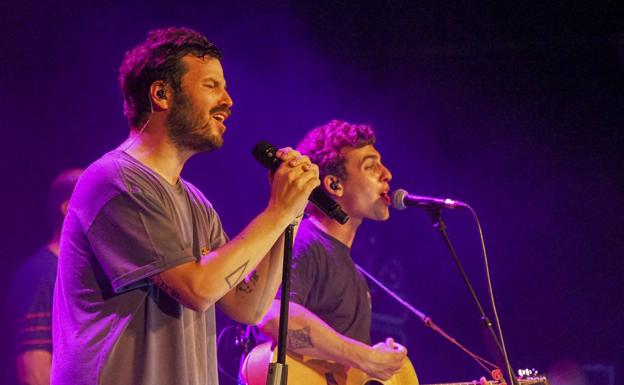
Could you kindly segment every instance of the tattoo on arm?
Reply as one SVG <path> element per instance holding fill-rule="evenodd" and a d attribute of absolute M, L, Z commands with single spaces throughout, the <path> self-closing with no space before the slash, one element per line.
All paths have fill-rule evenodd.
<path fill-rule="evenodd" d="M 158 274 L 151 277 L 152 282 L 156 285 L 162 290 L 174 299 L 179 302 L 180 302 L 181 298 L 179 294 L 172 288 L 166 284 L 159 274 Z"/>
<path fill-rule="evenodd" d="M 252 292 L 254 290 L 259 278 L 259 277 L 256 271 L 253 271 L 249 277 L 241 282 L 237 287 L 237 291 L 242 292 L 248 294 Z"/>
<path fill-rule="evenodd" d="M 244 276 L 245 271 L 249 261 L 247 261 L 244 263 L 239 267 L 231 273 L 225 277 L 225 280 L 231 290 Z"/>
<path fill-rule="evenodd" d="M 309 326 L 307 326 L 301 329 L 288 329 L 287 348 L 290 349 L 294 349 L 309 348 L 314 347 L 310 337 L 310 332 L 311 330 Z"/>

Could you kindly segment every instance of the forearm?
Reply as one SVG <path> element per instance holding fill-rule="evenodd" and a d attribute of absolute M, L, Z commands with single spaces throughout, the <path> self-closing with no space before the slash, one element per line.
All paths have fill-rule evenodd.
<path fill-rule="evenodd" d="M 340 334 L 318 317 L 302 306 L 296 303 L 290 303 L 289 308 L 288 330 L 287 349 L 307 356 L 337 362 L 348 367 L 359 367 L 359 363 L 364 359 L 370 349 L 368 345 Z M 278 333 L 280 300 L 275 300 L 272 304 L 260 327 L 263 332 L 276 341 Z"/>
<path fill-rule="evenodd" d="M 202 311 L 222 298 L 229 292 L 238 287 L 248 275 L 250 281 L 257 278 L 249 274 L 265 259 L 269 260 L 264 264 L 272 265 L 275 258 L 264 258 L 274 245 L 291 219 L 277 210 L 268 208 L 259 215 L 238 235 L 221 247 L 201 257 L 200 261 L 186 263 L 163 272 L 153 278 L 154 282 L 183 304 L 196 310 Z M 258 279 L 262 276 L 262 281 L 272 282 L 267 288 L 279 286 L 279 279 L 272 276 L 272 267 L 262 267 L 256 271 Z"/>
<path fill-rule="evenodd" d="M 237 287 L 226 294 L 219 303 L 222 310 L 232 318 L 241 323 L 256 324 L 260 321 L 271 305 L 281 281 L 283 270 L 283 264 L 285 241 L 285 236 L 283 233 L 275 243 L 267 255 L 258 266 L 244 281 L 237 285 Z M 293 229 L 293 241 L 296 236 L 299 226 L 299 221 Z"/>
<path fill-rule="evenodd" d="M 273 299 L 281 281 L 281 276 L 283 263 L 283 240 L 284 236 L 282 235 L 278 239 L 267 255 L 253 272 L 246 277 L 244 281 L 240 283 L 233 289 L 228 292 L 219 302 L 220 308 L 231 318 L 239 322 L 247 324 L 254 324 L 258 323 L 266 312 Z"/>

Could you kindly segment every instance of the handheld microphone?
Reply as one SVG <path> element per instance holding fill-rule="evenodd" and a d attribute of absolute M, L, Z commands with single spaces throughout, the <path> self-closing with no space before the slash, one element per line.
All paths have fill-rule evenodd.
<path fill-rule="evenodd" d="M 341 224 L 346 224 L 350 217 L 343 211 L 340 205 L 327 195 L 325 191 L 319 186 L 312 191 L 308 200 L 329 217 L 335 220 Z M 276 155 L 277 149 L 276 147 L 265 141 L 261 141 L 254 146 L 252 153 L 255 159 L 261 164 L 273 172 L 275 172 L 282 162 Z"/>
<path fill-rule="evenodd" d="M 433 208 L 448 208 L 452 209 L 457 208 L 463 208 L 470 207 L 465 203 L 460 201 L 449 199 L 436 198 L 409 194 L 405 189 L 397 189 L 392 195 L 392 199 L 393 207 L 398 210 L 403 210 L 408 207 Z"/>

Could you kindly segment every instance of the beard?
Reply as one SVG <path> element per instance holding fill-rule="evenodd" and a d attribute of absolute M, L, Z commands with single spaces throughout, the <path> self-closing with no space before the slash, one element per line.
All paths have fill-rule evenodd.
<path fill-rule="evenodd" d="M 223 144 L 223 137 L 219 134 L 215 134 L 213 129 L 200 108 L 196 107 L 181 89 L 180 91 L 174 93 L 173 102 L 169 113 L 166 120 L 169 131 L 169 137 L 176 147 L 193 151 L 194 152 L 204 152 L 219 149 Z M 217 110 L 224 107 L 216 107 Z"/>

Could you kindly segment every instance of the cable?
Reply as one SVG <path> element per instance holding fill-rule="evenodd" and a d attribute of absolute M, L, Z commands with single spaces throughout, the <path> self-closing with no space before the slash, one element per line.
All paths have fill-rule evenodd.
<path fill-rule="evenodd" d="M 513 383 L 514 379 L 503 336 L 502 329 L 495 302 L 493 291 L 493 286 L 492 284 L 486 248 L 482 228 L 478 216 L 472 207 L 468 206 L 468 208 L 472 214 L 477 226 L 481 244 L 484 261 L 489 296 L 495 321 L 497 326 L 500 342 L 504 357 L 510 379 Z"/>
<path fill-rule="evenodd" d="M 483 368 L 488 372 L 489 372 L 493 369 L 499 368 L 491 362 L 471 351 L 447 333 L 436 324 L 435 324 L 431 318 L 420 311 L 403 299 L 361 267 L 356 264 L 357 269 L 394 299 L 422 320 L 424 324 L 442 336 L 447 340 L 458 347 L 472 358 Z M 488 364 L 490 368 L 487 367 Z"/>
<path fill-rule="evenodd" d="M 149 117 L 134 138 L 131 139 L 126 147 L 121 150 L 121 151 L 126 152 L 143 133 L 150 121 L 153 113 L 154 112 L 153 105 L 151 97 L 151 94 L 148 93 L 148 99 L 150 106 L 150 113 Z"/>

